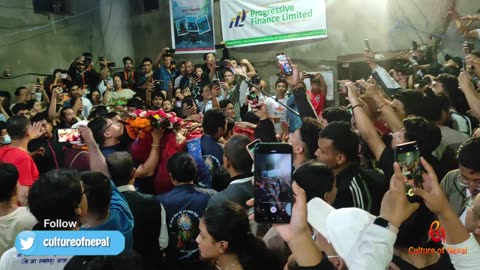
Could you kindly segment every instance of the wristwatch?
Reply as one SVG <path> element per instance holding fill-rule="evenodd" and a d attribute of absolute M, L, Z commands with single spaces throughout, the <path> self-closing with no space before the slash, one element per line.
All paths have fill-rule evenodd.
<path fill-rule="evenodd" d="M 385 219 L 381 217 L 377 217 L 374 221 L 373 224 L 374 224 L 387 229 L 396 234 L 398 234 L 399 229 L 394 226 L 391 224 Z"/>

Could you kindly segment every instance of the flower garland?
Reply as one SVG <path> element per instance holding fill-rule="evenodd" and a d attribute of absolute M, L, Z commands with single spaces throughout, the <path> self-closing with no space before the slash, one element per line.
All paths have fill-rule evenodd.
<path fill-rule="evenodd" d="M 126 123 L 126 129 L 128 134 L 130 138 L 135 139 L 138 137 L 142 139 L 145 135 L 153 130 L 153 128 L 157 128 L 174 129 L 180 127 L 182 123 L 182 119 L 173 112 L 167 113 L 160 109 L 156 111 L 152 110 L 142 110 L 138 109 L 133 112 L 136 117 L 129 118 L 125 121 Z"/>

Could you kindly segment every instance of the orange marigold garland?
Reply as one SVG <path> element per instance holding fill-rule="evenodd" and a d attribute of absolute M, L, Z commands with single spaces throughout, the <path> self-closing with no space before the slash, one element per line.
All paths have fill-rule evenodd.
<path fill-rule="evenodd" d="M 147 111 L 143 110 L 135 110 L 134 113 L 137 117 L 128 118 L 125 122 L 126 122 L 126 130 L 130 138 L 135 139 L 138 137 L 141 139 L 149 132 L 154 128 L 159 128 L 174 129 L 180 127 L 182 123 L 182 119 L 176 116 L 174 112 L 169 113 L 165 113 L 162 109 L 156 111 L 150 110 Z"/>

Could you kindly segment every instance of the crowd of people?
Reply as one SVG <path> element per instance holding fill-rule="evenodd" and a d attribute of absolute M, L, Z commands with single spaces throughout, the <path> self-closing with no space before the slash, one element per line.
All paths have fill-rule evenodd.
<path fill-rule="evenodd" d="M 358 269 L 478 269 L 480 262 L 480 108 L 480 51 L 473 50 L 470 42 L 463 44 L 464 55 L 436 59 L 433 46 L 426 44 L 387 64 L 377 63 L 374 52 L 365 49 L 364 60 L 373 75 L 365 80 L 339 82 L 341 100 L 338 106 L 326 106 L 327 83 L 321 74 L 304 72 L 290 60 L 292 74 L 280 74 L 271 94 L 252 61 L 232 57 L 226 47 L 220 60 L 215 53 L 205 53 L 202 64 L 185 61 L 177 64 L 169 48 L 164 48 L 155 60 L 144 58 L 136 68 L 132 57 L 123 58 L 123 70 L 112 70 L 114 64 L 101 56 L 97 65 L 89 52 L 77 57 L 67 70 L 56 69 L 51 77 L 39 78 L 33 87 L 17 87 L 14 101 L 8 91 L 0 91 L 0 269 L 39 269 L 37 258 L 57 258 L 53 256 L 23 256 L 15 247 L 15 237 L 24 230 L 59 230 L 47 226 L 46 220 L 72 221 L 72 226 L 62 230 L 116 230 L 125 236 L 125 251 L 116 256 L 65 256 L 50 265 L 49 269 Z M 293 201 L 287 205 L 291 221 L 287 224 L 256 223 L 252 217 L 254 190 L 253 159 L 247 147 L 255 138 L 265 142 L 291 143 L 293 150 Z M 397 164 L 396 147 L 409 142 L 416 142 L 420 155 L 423 182 L 411 191 L 420 199 L 413 202 L 407 199 L 405 168 Z M 309 217 L 316 214 L 307 210 L 307 202 L 318 197 L 335 209 L 317 226 Z M 288 185 L 257 183 L 277 195 L 289 194 Z M 452 10 L 465 38 L 477 37 L 475 31 L 466 31 L 463 21 L 477 17 L 461 18 Z M 444 231 L 439 240 L 432 227 L 437 220 Z M 135 127 L 136 119 L 145 119 L 147 124 Z M 431 249 L 439 252 L 418 252 L 419 248 Z M 469 252 L 452 252 L 463 249 Z"/>

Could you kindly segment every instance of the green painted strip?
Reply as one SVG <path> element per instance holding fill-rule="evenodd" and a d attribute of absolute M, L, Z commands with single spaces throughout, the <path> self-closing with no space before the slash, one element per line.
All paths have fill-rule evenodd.
<path fill-rule="evenodd" d="M 275 41 L 279 41 L 289 39 L 308 37 L 314 36 L 325 35 L 326 35 L 327 31 L 327 29 L 322 29 L 318 30 L 308 31 L 295 33 L 285 34 L 274 35 L 268 36 L 258 37 L 242 39 L 226 41 L 226 45 L 228 46 L 241 45 L 258 43 Z"/>

